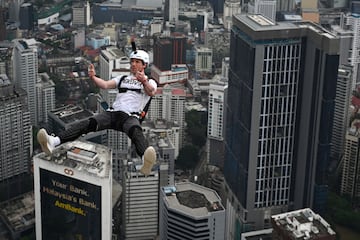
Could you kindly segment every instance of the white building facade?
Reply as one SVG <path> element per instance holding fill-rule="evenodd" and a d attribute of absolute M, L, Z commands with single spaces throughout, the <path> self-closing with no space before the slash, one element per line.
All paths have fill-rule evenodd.
<path fill-rule="evenodd" d="M 221 199 L 214 190 L 189 182 L 181 182 L 172 186 L 162 187 L 160 195 L 160 224 L 159 228 L 160 236 L 160 240 L 173 240 L 178 239 L 178 236 L 182 236 L 183 239 L 192 239 L 203 240 L 208 239 L 221 240 L 225 239 L 225 210 L 221 203 Z"/>
<path fill-rule="evenodd" d="M 36 239 L 40 240 L 51 239 L 71 239 L 75 238 L 86 239 L 111 239 L 112 233 L 112 187 L 111 150 L 103 145 L 82 141 L 75 141 L 63 144 L 54 149 L 53 155 L 49 156 L 44 153 L 40 153 L 34 157 L 34 181 L 36 232 Z"/>
<path fill-rule="evenodd" d="M 15 85 L 22 88 L 27 92 L 28 96 L 28 107 L 31 114 L 31 123 L 34 125 L 38 125 L 38 115 L 36 86 L 38 75 L 38 55 L 37 42 L 33 39 L 16 39 L 13 51 L 13 77 Z"/>

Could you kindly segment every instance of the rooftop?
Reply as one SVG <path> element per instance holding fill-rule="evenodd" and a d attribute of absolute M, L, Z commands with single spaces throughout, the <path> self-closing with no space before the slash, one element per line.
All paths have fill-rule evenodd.
<path fill-rule="evenodd" d="M 316 214 L 309 208 L 299 210 L 285 213 L 272 216 L 273 226 L 274 230 L 279 231 L 284 235 L 289 236 L 290 239 L 322 239 L 326 236 L 336 236 L 336 233 L 332 230 L 330 226 L 320 215 Z"/>
<path fill-rule="evenodd" d="M 65 123 L 69 123 L 73 122 L 77 120 L 83 120 L 89 117 L 93 116 L 93 114 L 87 110 L 85 110 L 79 107 L 80 106 L 71 105 L 67 105 L 65 106 L 51 111 L 51 113 L 58 117 L 58 119 L 64 122 Z"/>
<path fill-rule="evenodd" d="M 178 183 L 174 186 L 163 187 L 163 190 L 166 195 L 166 202 L 169 207 L 170 208 L 192 217 L 197 218 L 208 216 L 210 212 L 219 211 L 224 211 L 224 207 L 222 206 L 220 198 L 214 190 L 189 182 L 181 182 L 183 183 Z"/>
<path fill-rule="evenodd" d="M 55 148 L 50 156 L 43 153 L 38 154 L 37 157 L 42 160 L 52 162 L 57 165 L 61 166 L 65 166 L 87 174 L 96 176 L 104 178 L 108 177 L 111 170 L 111 153 L 110 149 L 103 145 L 84 141 L 75 141 L 62 144 Z"/>
<path fill-rule="evenodd" d="M 0 208 L 0 214 L 7 224 L 9 228 L 11 228 L 13 232 L 20 232 L 25 230 L 33 226 L 35 222 L 35 214 L 34 193 L 30 192 L 5 202 L 1 203 Z"/>

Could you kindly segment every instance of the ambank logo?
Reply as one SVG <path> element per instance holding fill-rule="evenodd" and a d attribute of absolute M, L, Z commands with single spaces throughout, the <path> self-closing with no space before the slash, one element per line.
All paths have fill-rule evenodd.
<path fill-rule="evenodd" d="M 71 176 L 75 174 L 74 173 L 73 170 L 66 168 L 64 169 L 64 173 Z"/>

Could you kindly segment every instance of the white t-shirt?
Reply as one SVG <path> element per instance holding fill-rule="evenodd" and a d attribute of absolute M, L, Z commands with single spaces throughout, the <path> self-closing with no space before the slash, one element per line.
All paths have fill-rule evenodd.
<path fill-rule="evenodd" d="M 126 77 L 121 81 L 121 88 L 136 89 L 140 89 L 141 91 L 140 93 L 136 91 L 129 90 L 122 93 L 118 93 L 114 102 L 112 106 L 114 111 L 122 111 L 128 113 L 141 112 L 147 103 L 150 98 L 150 96 L 146 94 L 142 83 L 135 79 L 134 75 L 130 75 Z M 148 79 L 149 83 L 157 90 L 157 85 L 154 79 Z M 120 75 L 112 79 L 116 81 L 116 86 L 118 86 L 121 79 L 122 75 Z"/>

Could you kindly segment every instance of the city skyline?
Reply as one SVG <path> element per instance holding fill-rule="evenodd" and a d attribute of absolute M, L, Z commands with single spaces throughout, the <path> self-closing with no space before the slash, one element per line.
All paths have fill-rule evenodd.
<path fill-rule="evenodd" d="M 328 205 L 334 202 L 334 194 L 349 200 L 352 209 L 358 208 L 357 177 L 360 171 L 354 167 L 358 165 L 357 126 L 360 95 L 357 90 L 359 61 L 357 1 L 342 1 L 332 4 L 322 1 L 317 5 L 310 1 L 230 1 L 160 1 L 84 2 L 73 5 L 67 0 L 49 5 L 45 3 L 22 3 L 14 0 L 0 3 L 0 31 L 5 33 L 0 42 L 0 94 L 3 104 L 0 108 L 0 119 L 6 128 L 0 131 L 1 197 L 10 200 L 28 192 L 28 183 L 23 186 L 24 176 L 33 179 L 34 199 L 23 212 L 27 214 L 35 204 L 33 218 L 38 223 L 31 234 L 31 228 L 14 230 L 0 223 L 0 229 L 8 229 L 6 235 L 16 239 L 22 234 L 37 235 L 38 239 L 76 234 L 94 238 L 134 239 L 163 238 L 177 239 L 178 232 L 201 240 L 211 236 L 215 239 L 239 240 L 259 235 L 284 234 L 281 229 L 274 228 L 275 220 L 295 213 L 297 219 L 308 218 L 311 228 L 305 228 L 294 221 L 289 226 L 303 228 L 294 234 L 316 234 L 318 213 L 332 226 L 339 223 L 337 205 Z M 131 142 L 125 134 L 109 131 L 88 134 L 73 142 L 58 147 L 56 152 L 71 152 L 69 145 L 82 146 L 88 149 L 108 147 L 109 177 L 105 185 L 99 186 L 100 181 L 81 173 L 78 162 L 63 167 L 63 161 L 73 161 L 73 155 L 47 157 L 41 152 L 35 137 L 39 128 L 46 128 L 49 133 L 64 129 L 108 108 L 116 98 L 117 90 L 99 91 L 87 74 L 88 63 L 93 63 L 100 78 L 106 79 L 129 74 L 132 39 L 138 48 L 148 51 L 151 63 L 145 72 L 157 81 L 158 89 L 143 125 L 144 134 L 157 153 L 158 160 L 149 177 L 144 177 L 136 171 L 140 160 L 136 156 Z M 102 217 L 109 227 L 104 231 L 102 220 L 86 220 L 80 216 L 82 207 L 53 194 L 64 185 L 93 189 L 91 197 L 84 199 L 92 207 L 101 201 L 102 211 L 89 212 L 91 216 L 108 215 Z M 51 216 L 63 216 L 61 208 L 78 217 L 72 230 L 52 232 Z M 185 159 L 193 159 L 195 168 L 179 167 L 188 166 Z M 202 207 L 207 209 L 209 217 L 198 214 Z M 356 229 L 356 221 L 347 221 L 347 226 Z M 77 177 L 66 175 L 66 171 L 75 171 Z M 167 223 L 168 229 L 162 228 L 159 223 Z M 186 203 L 195 199 L 200 205 Z M 96 162 L 102 159 L 97 156 L 90 160 Z M 106 186 L 106 193 L 97 194 Z M 211 190 L 217 196 L 209 198 Z M 1 215 L 10 218 L 9 212 Z M 64 193 L 67 199 L 72 193 Z M 88 226 L 79 230 L 81 224 Z M 23 202 L 30 196 L 24 195 Z M 206 127 L 196 127 L 200 123 Z"/>

